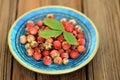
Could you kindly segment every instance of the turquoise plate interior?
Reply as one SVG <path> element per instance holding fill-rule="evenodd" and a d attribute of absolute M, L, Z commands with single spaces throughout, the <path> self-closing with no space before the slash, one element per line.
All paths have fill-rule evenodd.
<path fill-rule="evenodd" d="M 31 70 L 39 73 L 48 74 L 62 74 L 71 72 L 76 70 L 86 65 L 94 56 L 97 50 L 99 41 L 98 38 L 98 33 L 95 26 L 90 19 L 89 19 L 84 15 L 81 13 L 77 11 L 66 7 L 58 6 L 46 6 L 48 7 L 44 7 L 36 9 L 35 9 L 29 12 L 24 14 L 24 15 L 17 19 L 17 20 L 13 25 L 10 30 L 8 38 L 8 43 L 11 51 L 16 60 L 25 67 Z M 42 62 L 43 61 L 37 61 L 30 57 L 25 54 L 26 53 L 25 46 L 21 44 L 20 45 L 19 39 L 21 35 L 25 34 L 25 23 L 29 20 L 31 20 L 35 22 L 38 20 L 42 20 L 47 14 L 52 14 L 50 13 L 55 14 L 57 20 L 61 20 L 59 19 L 66 18 L 67 20 L 74 19 L 75 19 L 77 23 L 76 25 L 80 25 L 81 26 L 83 31 L 85 35 L 85 40 L 86 44 L 85 46 L 86 50 L 87 51 L 82 54 L 76 59 L 70 59 L 69 63 L 66 65 L 62 65 L 64 64 L 59 65 L 53 64 L 49 66 L 45 66 Z"/>

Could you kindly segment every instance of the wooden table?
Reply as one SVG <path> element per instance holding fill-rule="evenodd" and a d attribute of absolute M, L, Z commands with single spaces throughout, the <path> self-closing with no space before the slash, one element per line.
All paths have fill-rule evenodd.
<path fill-rule="evenodd" d="M 120 80 L 120 0 L 0 0 L 0 80 Z M 18 63 L 12 56 L 9 50 L 7 40 L 8 32 L 10 28 L 13 23 L 19 16 L 28 11 L 32 9 L 37 8 L 42 6 L 46 6 L 47 5 L 58 5 L 67 6 L 78 10 L 84 13 L 90 18 L 91 18 L 96 25 L 98 29 L 100 36 L 100 46 L 98 51 L 96 55 L 92 61 L 87 65 L 84 67 L 83 68 L 71 73 L 63 75 L 59 75 L 55 76 L 39 74 L 31 71 L 25 68 Z"/>

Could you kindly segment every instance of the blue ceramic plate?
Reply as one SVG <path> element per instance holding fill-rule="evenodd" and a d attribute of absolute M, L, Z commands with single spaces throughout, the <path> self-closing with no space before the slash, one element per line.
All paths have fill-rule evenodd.
<path fill-rule="evenodd" d="M 84 66 L 92 60 L 92 59 L 95 55 L 98 48 L 99 40 L 99 38 L 97 30 L 95 26 L 92 21 L 83 14 L 82 13 L 70 8 L 59 6 L 46 6 L 48 7 L 44 7 L 36 9 L 35 9 L 27 13 L 26 13 L 22 16 L 18 18 L 12 26 L 9 32 L 8 41 L 9 46 L 12 53 L 12 54 L 17 61 L 25 67 L 31 70 L 39 73 L 48 74 L 62 74 L 71 72 L 76 70 Z M 70 59 L 69 63 L 66 65 L 62 65 L 64 64 L 59 65 L 53 64 L 49 66 L 45 66 L 42 62 L 43 61 L 37 61 L 30 57 L 25 54 L 26 50 L 24 45 L 20 44 L 19 39 L 21 35 L 25 34 L 25 23 L 29 20 L 31 20 L 35 22 L 38 20 L 42 20 L 47 14 L 49 14 L 51 13 L 55 14 L 57 20 L 60 20 L 61 18 L 65 18 L 69 20 L 71 19 L 75 19 L 77 23 L 76 25 L 80 25 L 81 26 L 83 31 L 85 35 L 85 39 L 86 43 L 85 48 L 86 46 L 86 52 L 80 55 L 79 56 L 77 59 Z"/>

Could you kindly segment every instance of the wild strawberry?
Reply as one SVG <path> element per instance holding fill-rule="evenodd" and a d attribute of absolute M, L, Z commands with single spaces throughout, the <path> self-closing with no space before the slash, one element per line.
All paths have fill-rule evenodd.
<path fill-rule="evenodd" d="M 70 44 L 68 44 L 65 40 L 62 44 L 62 48 L 65 50 L 69 49 L 70 48 Z"/>
<path fill-rule="evenodd" d="M 32 35 L 28 35 L 27 37 L 27 41 L 30 42 L 34 41 L 35 39 L 36 38 Z"/>
<path fill-rule="evenodd" d="M 62 58 L 60 57 L 55 57 L 54 59 L 54 63 L 57 64 L 62 64 Z"/>
<path fill-rule="evenodd" d="M 43 56 L 49 56 L 50 55 L 50 51 L 46 50 L 44 51 L 43 52 Z"/>
<path fill-rule="evenodd" d="M 33 21 L 28 21 L 26 24 L 27 27 L 33 27 L 34 25 Z"/>
<path fill-rule="evenodd" d="M 35 51 L 31 48 L 26 50 L 28 51 L 26 52 L 28 56 L 32 56 L 34 52 Z"/>
<path fill-rule="evenodd" d="M 84 47 L 85 44 L 85 40 L 83 39 L 78 39 L 78 41 L 79 45 L 83 45 Z"/>
<path fill-rule="evenodd" d="M 36 52 L 33 54 L 33 58 L 36 60 L 40 60 L 42 56 L 40 52 Z"/>
<path fill-rule="evenodd" d="M 59 41 L 55 41 L 54 40 L 53 45 L 55 49 L 60 49 L 61 47 L 61 42 Z"/>
<path fill-rule="evenodd" d="M 52 43 L 53 41 L 53 39 L 52 38 L 48 38 L 47 40 L 46 38 L 46 42 Z"/>
<path fill-rule="evenodd" d="M 65 27 L 65 31 L 72 32 L 74 27 L 73 26 L 72 24 L 67 24 Z"/>
<path fill-rule="evenodd" d="M 38 46 L 38 43 L 36 41 L 32 41 L 31 43 L 31 47 L 34 48 Z"/>
<path fill-rule="evenodd" d="M 73 19 L 68 21 L 70 22 L 68 23 L 75 25 L 76 23 L 77 22 Z"/>
<path fill-rule="evenodd" d="M 26 29 L 25 29 L 27 33 L 29 33 L 32 27 L 28 27 L 30 26 L 26 27 Z"/>
<path fill-rule="evenodd" d="M 47 50 L 51 49 L 52 47 L 52 43 L 46 42 L 43 44 L 43 47 Z"/>
<path fill-rule="evenodd" d="M 40 28 L 43 24 L 43 21 L 39 20 L 36 22 L 36 26 L 37 24 Z"/>
<path fill-rule="evenodd" d="M 59 21 L 64 25 L 62 26 L 66 26 L 68 23 L 66 19 L 64 18 Z"/>
<path fill-rule="evenodd" d="M 73 45 L 71 48 L 74 50 L 77 49 L 77 45 Z"/>
<path fill-rule="evenodd" d="M 51 57 L 47 56 L 46 55 L 43 59 L 43 63 L 46 65 L 48 65 L 52 64 L 52 60 Z"/>
<path fill-rule="evenodd" d="M 83 53 L 85 51 L 85 47 L 80 45 L 80 46 L 77 47 L 77 49 L 79 53 Z"/>
<path fill-rule="evenodd" d="M 43 43 L 45 39 L 43 37 L 39 36 L 38 35 L 37 40 L 39 43 Z"/>
<path fill-rule="evenodd" d="M 47 18 L 54 19 L 55 19 L 55 18 L 54 14 L 49 14 L 48 13 Z"/>
<path fill-rule="evenodd" d="M 25 44 L 27 41 L 27 39 L 25 35 L 22 35 L 20 38 L 20 43 Z"/>
<path fill-rule="evenodd" d="M 64 58 L 63 60 L 63 64 L 68 64 L 69 61 L 68 58 Z"/>
<path fill-rule="evenodd" d="M 77 25 L 77 26 L 74 27 L 74 30 L 78 33 L 80 33 L 82 31 L 81 27 Z"/>
<path fill-rule="evenodd" d="M 58 57 L 56 56 L 60 56 L 60 55 L 59 51 L 55 50 L 53 50 L 50 52 L 50 56 L 53 58 Z"/>
<path fill-rule="evenodd" d="M 78 52 L 73 50 L 72 52 L 71 50 L 70 56 L 73 60 L 74 59 L 78 57 L 79 55 L 79 53 Z"/>
<path fill-rule="evenodd" d="M 35 25 L 37 26 L 33 26 L 37 29 L 37 33 L 40 28 L 39 27 L 39 26 Z"/>
<path fill-rule="evenodd" d="M 42 52 L 45 48 L 44 47 L 44 43 L 40 44 L 39 43 L 39 48 Z"/>
<path fill-rule="evenodd" d="M 58 36 L 57 40 L 61 42 L 64 40 L 64 36 L 63 35 L 59 35 L 61 36 Z"/>
<path fill-rule="evenodd" d="M 61 56 L 61 58 L 69 58 L 69 57 L 68 53 L 62 53 Z"/>
<path fill-rule="evenodd" d="M 41 52 L 39 48 L 37 47 L 35 47 L 34 50 L 36 52 Z"/>
<path fill-rule="evenodd" d="M 70 54 L 71 50 L 72 49 L 68 49 L 67 48 L 66 53 Z"/>
<path fill-rule="evenodd" d="M 72 32 L 75 37 L 77 36 L 77 32 L 75 31 Z"/>
<path fill-rule="evenodd" d="M 38 29 L 36 27 L 32 27 L 29 32 L 31 33 L 29 34 L 36 35 L 38 33 Z"/>
<path fill-rule="evenodd" d="M 45 27 L 44 30 L 50 30 L 50 27 Z"/>
<path fill-rule="evenodd" d="M 60 49 L 58 50 L 60 54 L 64 52 L 64 50 L 62 49 Z"/>
<path fill-rule="evenodd" d="M 31 47 L 30 43 L 26 43 L 25 46 L 26 49 L 30 49 Z"/>
<path fill-rule="evenodd" d="M 83 33 L 79 33 L 77 36 L 78 39 L 80 39 L 84 38 L 84 34 Z"/>

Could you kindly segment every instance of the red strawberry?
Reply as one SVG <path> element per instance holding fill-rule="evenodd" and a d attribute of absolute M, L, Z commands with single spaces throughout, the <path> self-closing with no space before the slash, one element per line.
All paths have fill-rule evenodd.
<path fill-rule="evenodd" d="M 36 52 L 33 54 L 33 58 L 36 60 L 40 60 L 42 56 L 40 52 Z"/>
<path fill-rule="evenodd" d="M 54 59 L 54 63 L 57 64 L 62 64 L 62 58 L 60 57 L 55 57 Z"/>
<path fill-rule="evenodd" d="M 29 32 L 31 33 L 29 34 L 36 35 L 38 33 L 38 29 L 36 27 L 32 27 Z"/>
<path fill-rule="evenodd" d="M 39 36 L 38 35 L 37 40 L 39 43 L 45 42 L 44 41 L 45 39 L 43 37 Z"/>
<path fill-rule="evenodd" d="M 43 59 L 43 63 L 46 65 L 48 65 L 52 64 L 52 60 L 49 56 L 45 56 Z"/>
<path fill-rule="evenodd" d="M 36 41 L 32 41 L 31 43 L 31 47 L 34 48 L 38 46 L 38 43 Z"/>
<path fill-rule="evenodd" d="M 66 26 L 68 23 L 66 19 L 64 18 L 59 21 L 64 25 L 62 26 Z"/>
<path fill-rule="evenodd" d="M 33 27 L 34 25 L 33 21 L 28 21 L 26 24 L 27 27 Z"/>
<path fill-rule="evenodd" d="M 32 35 L 28 35 L 27 37 L 27 41 L 30 42 L 34 41 L 35 39 L 36 38 Z"/>
<path fill-rule="evenodd" d="M 79 33 L 77 36 L 78 39 L 84 38 L 84 34 L 83 33 Z"/>
<path fill-rule="evenodd" d="M 60 56 L 60 55 L 59 51 L 55 50 L 53 50 L 50 52 L 50 56 L 53 58 L 58 57 L 56 56 Z"/>
<path fill-rule="evenodd" d="M 40 26 L 35 25 L 37 26 L 33 26 L 38 30 L 41 28 L 38 27 Z M 37 32 L 38 32 L 38 31 L 37 30 Z"/>
<path fill-rule="evenodd" d="M 69 58 L 69 57 L 68 53 L 62 53 L 61 56 L 61 58 Z"/>
<path fill-rule="evenodd" d="M 77 47 L 77 45 L 74 45 L 71 47 L 74 51 Z"/>
<path fill-rule="evenodd" d="M 72 24 L 67 24 L 65 27 L 65 31 L 72 32 L 74 27 L 73 26 Z"/>
<path fill-rule="evenodd" d="M 28 51 L 26 52 L 28 56 L 32 56 L 34 52 L 35 51 L 31 48 L 26 50 Z"/>
<path fill-rule="evenodd" d="M 79 53 L 78 52 L 73 50 L 72 52 L 71 50 L 70 56 L 73 60 L 74 59 L 78 57 L 79 55 Z"/>
<path fill-rule="evenodd" d="M 47 18 L 54 19 L 55 19 L 55 18 L 54 14 L 49 14 L 48 13 Z"/>
<path fill-rule="evenodd" d="M 76 23 L 77 22 L 73 19 L 68 21 L 70 22 L 68 23 L 75 25 Z"/>
<path fill-rule="evenodd" d="M 83 45 L 84 47 L 85 44 L 85 40 L 83 39 L 78 39 L 78 41 L 79 45 Z"/>
<path fill-rule="evenodd" d="M 57 40 L 61 42 L 64 40 L 64 36 L 63 35 L 59 35 L 61 36 L 58 36 Z"/>
<path fill-rule="evenodd" d="M 64 52 L 64 50 L 62 49 L 60 49 L 58 50 L 60 54 Z"/>
<path fill-rule="evenodd" d="M 47 40 L 46 38 L 46 42 L 52 43 L 53 41 L 53 39 L 52 38 L 48 38 Z"/>
<path fill-rule="evenodd" d="M 25 44 L 27 41 L 27 39 L 25 35 L 24 35 L 20 37 L 20 43 Z"/>
<path fill-rule="evenodd" d="M 77 32 L 75 31 L 72 32 L 75 37 L 77 36 Z"/>
<path fill-rule="evenodd" d="M 61 42 L 59 41 L 55 41 L 54 40 L 53 45 L 55 49 L 60 49 L 61 47 Z"/>
<path fill-rule="evenodd" d="M 44 51 L 43 52 L 43 56 L 49 56 L 50 54 L 51 53 L 47 50 L 46 50 Z"/>
<path fill-rule="evenodd" d="M 69 55 L 71 51 L 71 49 L 68 49 L 66 51 Z"/>
<path fill-rule="evenodd" d="M 41 52 L 39 48 L 37 47 L 35 47 L 34 50 L 36 52 Z"/>
<path fill-rule="evenodd" d="M 69 49 L 70 48 L 70 44 L 68 44 L 65 40 L 62 44 L 62 48 L 65 50 Z"/>
<path fill-rule="evenodd" d="M 37 24 L 40 28 L 43 24 L 43 21 L 39 20 L 36 22 L 36 26 Z"/>
<path fill-rule="evenodd" d="M 31 47 L 30 43 L 26 43 L 25 46 L 26 49 L 30 49 Z"/>
<path fill-rule="evenodd" d="M 78 46 L 77 49 L 79 53 L 83 53 L 85 51 L 85 47 L 83 46 Z"/>
<path fill-rule="evenodd" d="M 63 60 L 63 64 L 68 64 L 69 60 L 68 58 L 64 58 Z"/>

